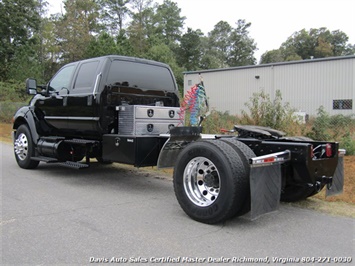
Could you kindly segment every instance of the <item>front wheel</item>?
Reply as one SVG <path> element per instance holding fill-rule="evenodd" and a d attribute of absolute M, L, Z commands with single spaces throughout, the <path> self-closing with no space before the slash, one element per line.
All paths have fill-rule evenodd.
<path fill-rule="evenodd" d="M 212 224 L 222 222 L 234 216 L 243 208 L 249 190 L 247 176 L 243 163 L 239 155 L 230 145 L 219 140 L 213 140 L 211 141 L 198 141 L 188 145 L 179 155 L 174 170 L 174 188 L 176 197 L 180 205 L 187 215 L 196 220 L 205 223 Z"/>
<path fill-rule="evenodd" d="M 21 125 L 17 130 L 15 135 L 14 148 L 14 152 L 17 163 L 21 168 L 28 169 L 32 169 L 37 167 L 39 163 L 39 161 L 35 161 L 31 159 L 35 154 L 35 149 L 31 134 L 27 126 L 25 125 Z"/>

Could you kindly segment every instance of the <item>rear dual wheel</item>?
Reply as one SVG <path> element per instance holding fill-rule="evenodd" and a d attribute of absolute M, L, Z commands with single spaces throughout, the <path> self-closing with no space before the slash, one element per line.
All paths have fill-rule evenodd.
<path fill-rule="evenodd" d="M 239 213 L 244 207 L 249 191 L 248 175 L 241 158 L 237 151 L 231 145 L 220 140 L 212 140 L 210 141 L 199 141 L 189 144 L 178 156 L 174 171 L 174 186 L 175 194 L 180 205 L 187 215 L 196 220 L 205 223 L 212 224 L 225 221 Z"/>

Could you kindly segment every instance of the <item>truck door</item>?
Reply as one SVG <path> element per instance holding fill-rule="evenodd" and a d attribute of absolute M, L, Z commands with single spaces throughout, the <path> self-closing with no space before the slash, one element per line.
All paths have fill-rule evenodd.
<path fill-rule="evenodd" d="M 42 110 L 48 123 L 57 128 L 66 128 L 67 124 L 66 120 L 67 120 L 68 111 L 64 105 L 64 99 L 63 95 L 66 95 L 69 90 L 71 83 L 77 64 L 73 63 L 65 66 L 59 70 L 48 84 L 47 88 L 48 90 L 48 97 L 42 98 L 35 103 L 36 107 Z"/>
<path fill-rule="evenodd" d="M 95 59 L 93 60 L 85 60 L 79 65 L 78 70 L 75 75 L 72 88 L 68 90 L 64 104 L 68 112 L 67 118 L 68 128 L 78 133 L 86 131 L 97 131 L 99 118 L 97 114 L 96 94 L 101 78 L 101 74 L 99 71 L 100 60 Z"/>

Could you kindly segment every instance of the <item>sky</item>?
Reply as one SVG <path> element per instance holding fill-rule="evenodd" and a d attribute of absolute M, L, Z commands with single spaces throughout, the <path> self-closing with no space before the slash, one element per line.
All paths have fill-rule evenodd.
<path fill-rule="evenodd" d="M 200 29 L 205 35 L 212 30 L 217 23 L 222 20 L 228 22 L 232 27 L 236 27 L 236 22 L 240 19 L 245 19 L 247 23 L 251 23 L 249 30 L 249 37 L 253 38 L 258 48 L 254 55 L 259 63 L 261 55 L 267 51 L 279 48 L 284 41 L 294 33 L 304 29 L 319 28 L 324 27 L 331 31 L 340 30 L 347 34 L 350 43 L 355 44 L 355 0 L 173 0 L 181 10 L 181 16 L 186 16 L 185 25 L 185 31 L 188 27 L 194 30 Z M 47 0 L 49 4 L 49 14 L 60 12 L 61 0 Z M 164 0 L 152 0 L 161 4 Z"/>

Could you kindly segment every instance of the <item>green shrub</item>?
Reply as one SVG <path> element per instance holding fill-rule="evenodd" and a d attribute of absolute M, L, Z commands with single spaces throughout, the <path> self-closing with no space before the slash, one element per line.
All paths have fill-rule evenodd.
<path fill-rule="evenodd" d="M 345 149 L 346 151 L 346 155 L 355 155 L 355 137 L 354 133 L 353 136 L 349 133 L 343 137 L 339 142 L 340 144 L 340 148 Z"/>
<path fill-rule="evenodd" d="M 271 100 L 269 95 L 263 91 L 258 93 L 254 93 L 249 102 L 245 103 L 245 106 L 249 109 L 248 111 L 242 110 L 242 116 L 239 123 L 244 124 L 255 125 L 268 127 L 286 132 L 289 135 L 300 135 L 304 127 L 295 119 L 294 115 L 295 109 L 290 107 L 289 103 L 282 103 L 282 95 L 280 90 L 276 91 L 275 99 Z"/>
<path fill-rule="evenodd" d="M 328 113 L 325 110 L 323 106 L 320 106 L 317 111 L 317 117 L 314 119 L 311 131 L 307 135 L 307 137 L 313 138 L 312 139 L 321 141 L 330 140 L 330 135 L 328 131 L 329 131 L 330 127 L 330 117 Z"/>
<path fill-rule="evenodd" d="M 0 82 L 0 102 L 8 101 L 17 102 L 25 102 L 29 100 L 30 96 L 26 93 L 25 89 L 25 85 L 23 82 L 13 81 L 15 80 L 10 80 L 6 82 Z"/>
<path fill-rule="evenodd" d="M 230 130 L 234 128 L 234 125 L 238 124 L 238 117 L 230 115 L 228 112 L 221 112 L 213 110 L 210 115 L 206 118 L 202 124 L 203 126 L 203 133 L 210 134 L 217 134 L 221 133 L 221 129 L 223 129 Z"/>
<path fill-rule="evenodd" d="M 26 105 L 28 103 L 22 102 L 16 102 L 6 101 L 4 102 L 0 102 L 0 122 L 7 123 L 11 123 L 12 121 L 12 119 L 16 111 L 22 106 Z"/>

